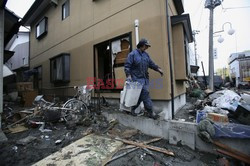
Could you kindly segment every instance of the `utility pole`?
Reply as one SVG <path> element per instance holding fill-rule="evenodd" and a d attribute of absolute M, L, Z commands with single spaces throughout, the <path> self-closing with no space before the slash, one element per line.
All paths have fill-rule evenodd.
<path fill-rule="evenodd" d="M 1 115 L 3 111 L 3 68 L 4 46 L 4 8 L 0 8 L 0 136 L 1 134 Z M 0 139 L 1 141 L 1 136 Z"/>
<path fill-rule="evenodd" d="M 194 42 L 194 46 L 195 60 L 195 65 L 197 66 L 198 65 L 197 58 L 197 43 L 196 42 L 195 35 L 199 33 L 201 31 L 195 30 L 193 30 L 193 36 Z"/>
<path fill-rule="evenodd" d="M 209 90 L 210 88 L 213 92 L 214 90 L 214 66 L 213 49 L 213 22 L 214 8 L 220 5 L 221 4 L 221 0 L 206 0 L 205 4 L 205 8 L 208 8 L 210 10 L 209 25 Z"/>

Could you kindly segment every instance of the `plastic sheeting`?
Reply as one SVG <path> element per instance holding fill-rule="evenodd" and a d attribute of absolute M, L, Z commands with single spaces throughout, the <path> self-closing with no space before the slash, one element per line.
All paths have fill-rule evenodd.
<path fill-rule="evenodd" d="M 215 98 L 214 99 L 212 103 L 212 106 L 215 106 L 221 108 L 225 108 L 225 106 L 226 106 L 233 103 L 238 102 L 241 100 L 241 97 L 236 93 L 230 90 L 224 90 L 216 92 L 210 96 L 209 95 L 210 100 L 211 98 Z"/>
<path fill-rule="evenodd" d="M 229 112 L 220 108 L 216 107 L 205 106 L 203 110 L 202 111 L 202 112 L 207 113 L 216 113 L 224 115 L 227 115 Z"/>

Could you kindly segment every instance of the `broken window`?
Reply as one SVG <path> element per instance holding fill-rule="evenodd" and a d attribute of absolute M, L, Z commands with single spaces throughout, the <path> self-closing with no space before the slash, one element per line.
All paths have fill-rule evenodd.
<path fill-rule="evenodd" d="M 45 35 L 47 34 L 47 24 L 48 20 L 47 22 L 48 19 L 49 18 L 45 17 L 36 25 L 36 38 L 39 39 Z"/>
<path fill-rule="evenodd" d="M 70 81 L 70 55 L 66 53 L 63 53 L 51 59 L 50 62 L 51 82 L 56 83 L 66 83 Z"/>
<path fill-rule="evenodd" d="M 130 51 L 131 51 L 131 33 L 128 33 L 112 39 L 111 39 L 96 45 L 95 48 L 95 77 L 93 81 L 91 82 L 95 82 L 97 87 L 95 88 L 104 90 L 105 89 L 118 89 L 118 90 L 123 88 L 123 84 L 126 79 L 126 77 L 124 71 L 124 64 Z"/>
<path fill-rule="evenodd" d="M 69 16 L 70 14 L 69 15 L 70 11 L 70 1 L 68 0 L 62 5 L 62 20 L 63 20 Z"/>

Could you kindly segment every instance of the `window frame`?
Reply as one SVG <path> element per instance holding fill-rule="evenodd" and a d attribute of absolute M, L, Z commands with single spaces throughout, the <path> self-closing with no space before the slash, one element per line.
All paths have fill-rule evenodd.
<path fill-rule="evenodd" d="M 36 39 L 40 39 L 46 35 L 48 31 L 48 17 L 43 17 L 36 25 Z M 44 26 L 44 32 L 40 33 L 38 37 L 38 29 L 37 31 L 38 26 L 43 22 L 41 21 L 45 21 L 45 26 L 44 24 L 45 28 Z"/>
<path fill-rule="evenodd" d="M 66 18 L 70 16 L 70 0 L 67 0 L 62 4 L 62 20 L 65 20 Z M 66 14 L 64 15 L 64 9 L 65 9 L 65 12 L 68 9 L 68 15 L 66 15 Z M 65 13 L 66 13 L 66 12 Z"/>
<path fill-rule="evenodd" d="M 62 84 L 69 83 L 70 81 L 70 54 L 68 53 L 62 53 L 52 58 L 50 58 L 50 82 L 55 84 L 62 83 Z M 62 63 L 61 61 L 62 69 L 62 78 L 61 80 L 59 79 L 55 79 L 56 75 L 57 74 L 53 73 L 55 70 L 52 68 L 54 67 L 53 64 L 57 59 L 61 58 L 62 58 Z M 64 57 L 68 57 L 68 69 L 66 69 L 67 65 L 66 64 L 66 58 Z M 56 70 L 57 72 L 58 68 L 56 68 Z M 67 72 L 69 73 L 66 73 Z"/>

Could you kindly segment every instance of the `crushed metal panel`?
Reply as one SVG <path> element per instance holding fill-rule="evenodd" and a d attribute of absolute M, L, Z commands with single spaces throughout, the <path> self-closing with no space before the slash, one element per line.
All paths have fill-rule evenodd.
<path fill-rule="evenodd" d="M 47 165 L 87 165 L 85 166 L 92 165 L 101 165 L 103 161 L 107 158 L 119 148 L 123 143 L 119 141 L 101 136 L 93 135 L 89 135 L 87 136 L 82 138 L 59 151 L 49 156 L 34 164 L 32 165 L 34 166 Z"/>

